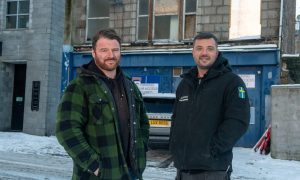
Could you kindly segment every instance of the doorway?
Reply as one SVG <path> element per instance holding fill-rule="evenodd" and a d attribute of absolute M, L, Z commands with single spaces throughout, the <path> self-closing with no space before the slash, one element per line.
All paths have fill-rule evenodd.
<path fill-rule="evenodd" d="M 26 64 L 16 64 L 15 66 L 14 81 L 13 98 L 12 115 L 11 126 L 11 130 L 18 131 L 22 131 L 23 129 L 24 106 L 25 98 L 25 94 L 26 74 Z"/>

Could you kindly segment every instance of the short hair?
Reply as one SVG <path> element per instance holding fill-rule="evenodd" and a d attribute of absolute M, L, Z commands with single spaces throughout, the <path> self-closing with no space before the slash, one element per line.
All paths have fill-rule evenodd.
<path fill-rule="evenodd" d="M 92 48 L 95 49 L 97 41 L 101 38 L 106 38 L 112 40 L 117 40 L 119 43 L 121 47 L 121 39 L 118 35 L 114 29 L 107 28 L 109 29 L 103 29 L 97 32 L 94 36 L 92 42 Z"/>
<path fill-rule="evenodd" d="M 194 37 L 193 41 L 193 45 L 194 44 L 196 40 L 205 39 L 211 39 L 211 38 L 215 40 L 216 44 L 217 47 L 218 45 L 218 41 L 217 37 L 213 34 L 209 32 L 200 32 Z"/>

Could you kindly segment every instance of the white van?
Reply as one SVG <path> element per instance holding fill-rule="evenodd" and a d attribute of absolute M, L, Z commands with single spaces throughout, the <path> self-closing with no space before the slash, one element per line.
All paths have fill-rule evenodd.
<path fill-rule="evenodd" d="M 152 94 L 144 94 L 143 96 L 144 102 L 149 120 L 150 128 L 150 132 L 149 143 L 150 147 L 153 145 L 168 145 L 171 125 L 171 119 L 173 107 L 175 100 L 175 94 L 173 93 L 154 93 Z"/>

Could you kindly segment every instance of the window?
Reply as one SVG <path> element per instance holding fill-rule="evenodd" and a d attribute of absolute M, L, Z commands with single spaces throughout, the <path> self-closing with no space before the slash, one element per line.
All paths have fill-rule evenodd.
<path fill-rule="evenodd" d="M 108 28 L 109 26 L 109 11 L 110 5 L 108 0 L 88 0 L 87 12 L 87 26 L 86 39 L 87 41 L 91 41 L 95 33 L 102 29 Z"/>
<path fill-rule="evenodd" d="M 174 67 L 173 70 L 173 77 L 180 77 L 181 73 L 182 75 L 183 69 L 182 67 L 181 67 Z"/>
<path fill-rule="evenodd" d="M 260 16 L 261 4 L 261 0 L 231 0 L 231 15 L 229 35 L 229 39 L 255 39 L 260 38 L 261 32 Z"/>
<path fill-rule="evenodd" d="M 196 8 L 197 0 L 139 0 L 138 11 L 138 33 L 137 40 L 146 40 L 153 41 L 151 40 L 170 41 L 177 41 L 183 39 L 192 39 L 195 33 L 196 23 Z M 184 16 L 181 19 L 180 16 Z M 180 35 L 179 32 L 183 32 Z"/>
<path fill-rule="evenodd" d="M 295 24 L 296 32 L 297 30 L 299 34 L 300 32 L 300 0 L 297 0 L 296 3 L 296 26 Z"/>
<path fill-rule="evenodd" d="M 138 18 L 138 39 L 141 40 L 147 40 L 148 36 L 147 37 L 148 33 L 148 10 L 149 12 L 148 4 L 148 0 L 140 0 L 139 2 L 139 6 L 138 11 L 139 9 Z"/>
<path fill-rule="evenodd" d="M 164 39 L 174 41 L 178 40 L 178 20 L 179 4 L 178 0 L 174 1 L 175 0 L 155 0 L 154 3 L 154 39 Z"/>
<path fill-rule="evenodd" d="M 184 39 L 191 39 L 195 36 L 196 20 L 196 14 L 197 0 L 185 0 L 184 17 Z"/>
<path fill-rule="evenodd" d="M 6 29 L 13 29 L 28 28 L 29 26 L 29 4 L 30 4 L 29 0 L 15 0 L 13 1 L 7 1 L 7 5 L 6 22 Z"/>

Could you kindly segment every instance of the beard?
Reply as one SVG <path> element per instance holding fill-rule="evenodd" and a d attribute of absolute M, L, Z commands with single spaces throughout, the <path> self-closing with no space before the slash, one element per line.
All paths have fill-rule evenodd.
<path fill-rule="evenodd" d="M 102 70 L 108 71 L 112 71 L 116 70 L 117 66 L 118 68 L 119 62 L 117 59 L 111 59 L 99 60 L 98 58 L 94 58 L 95 62 L 95 63 L 99 69 L 100 68 Z M 113 63 L 110 61 L 114 61 L 114 63 Z"/>

